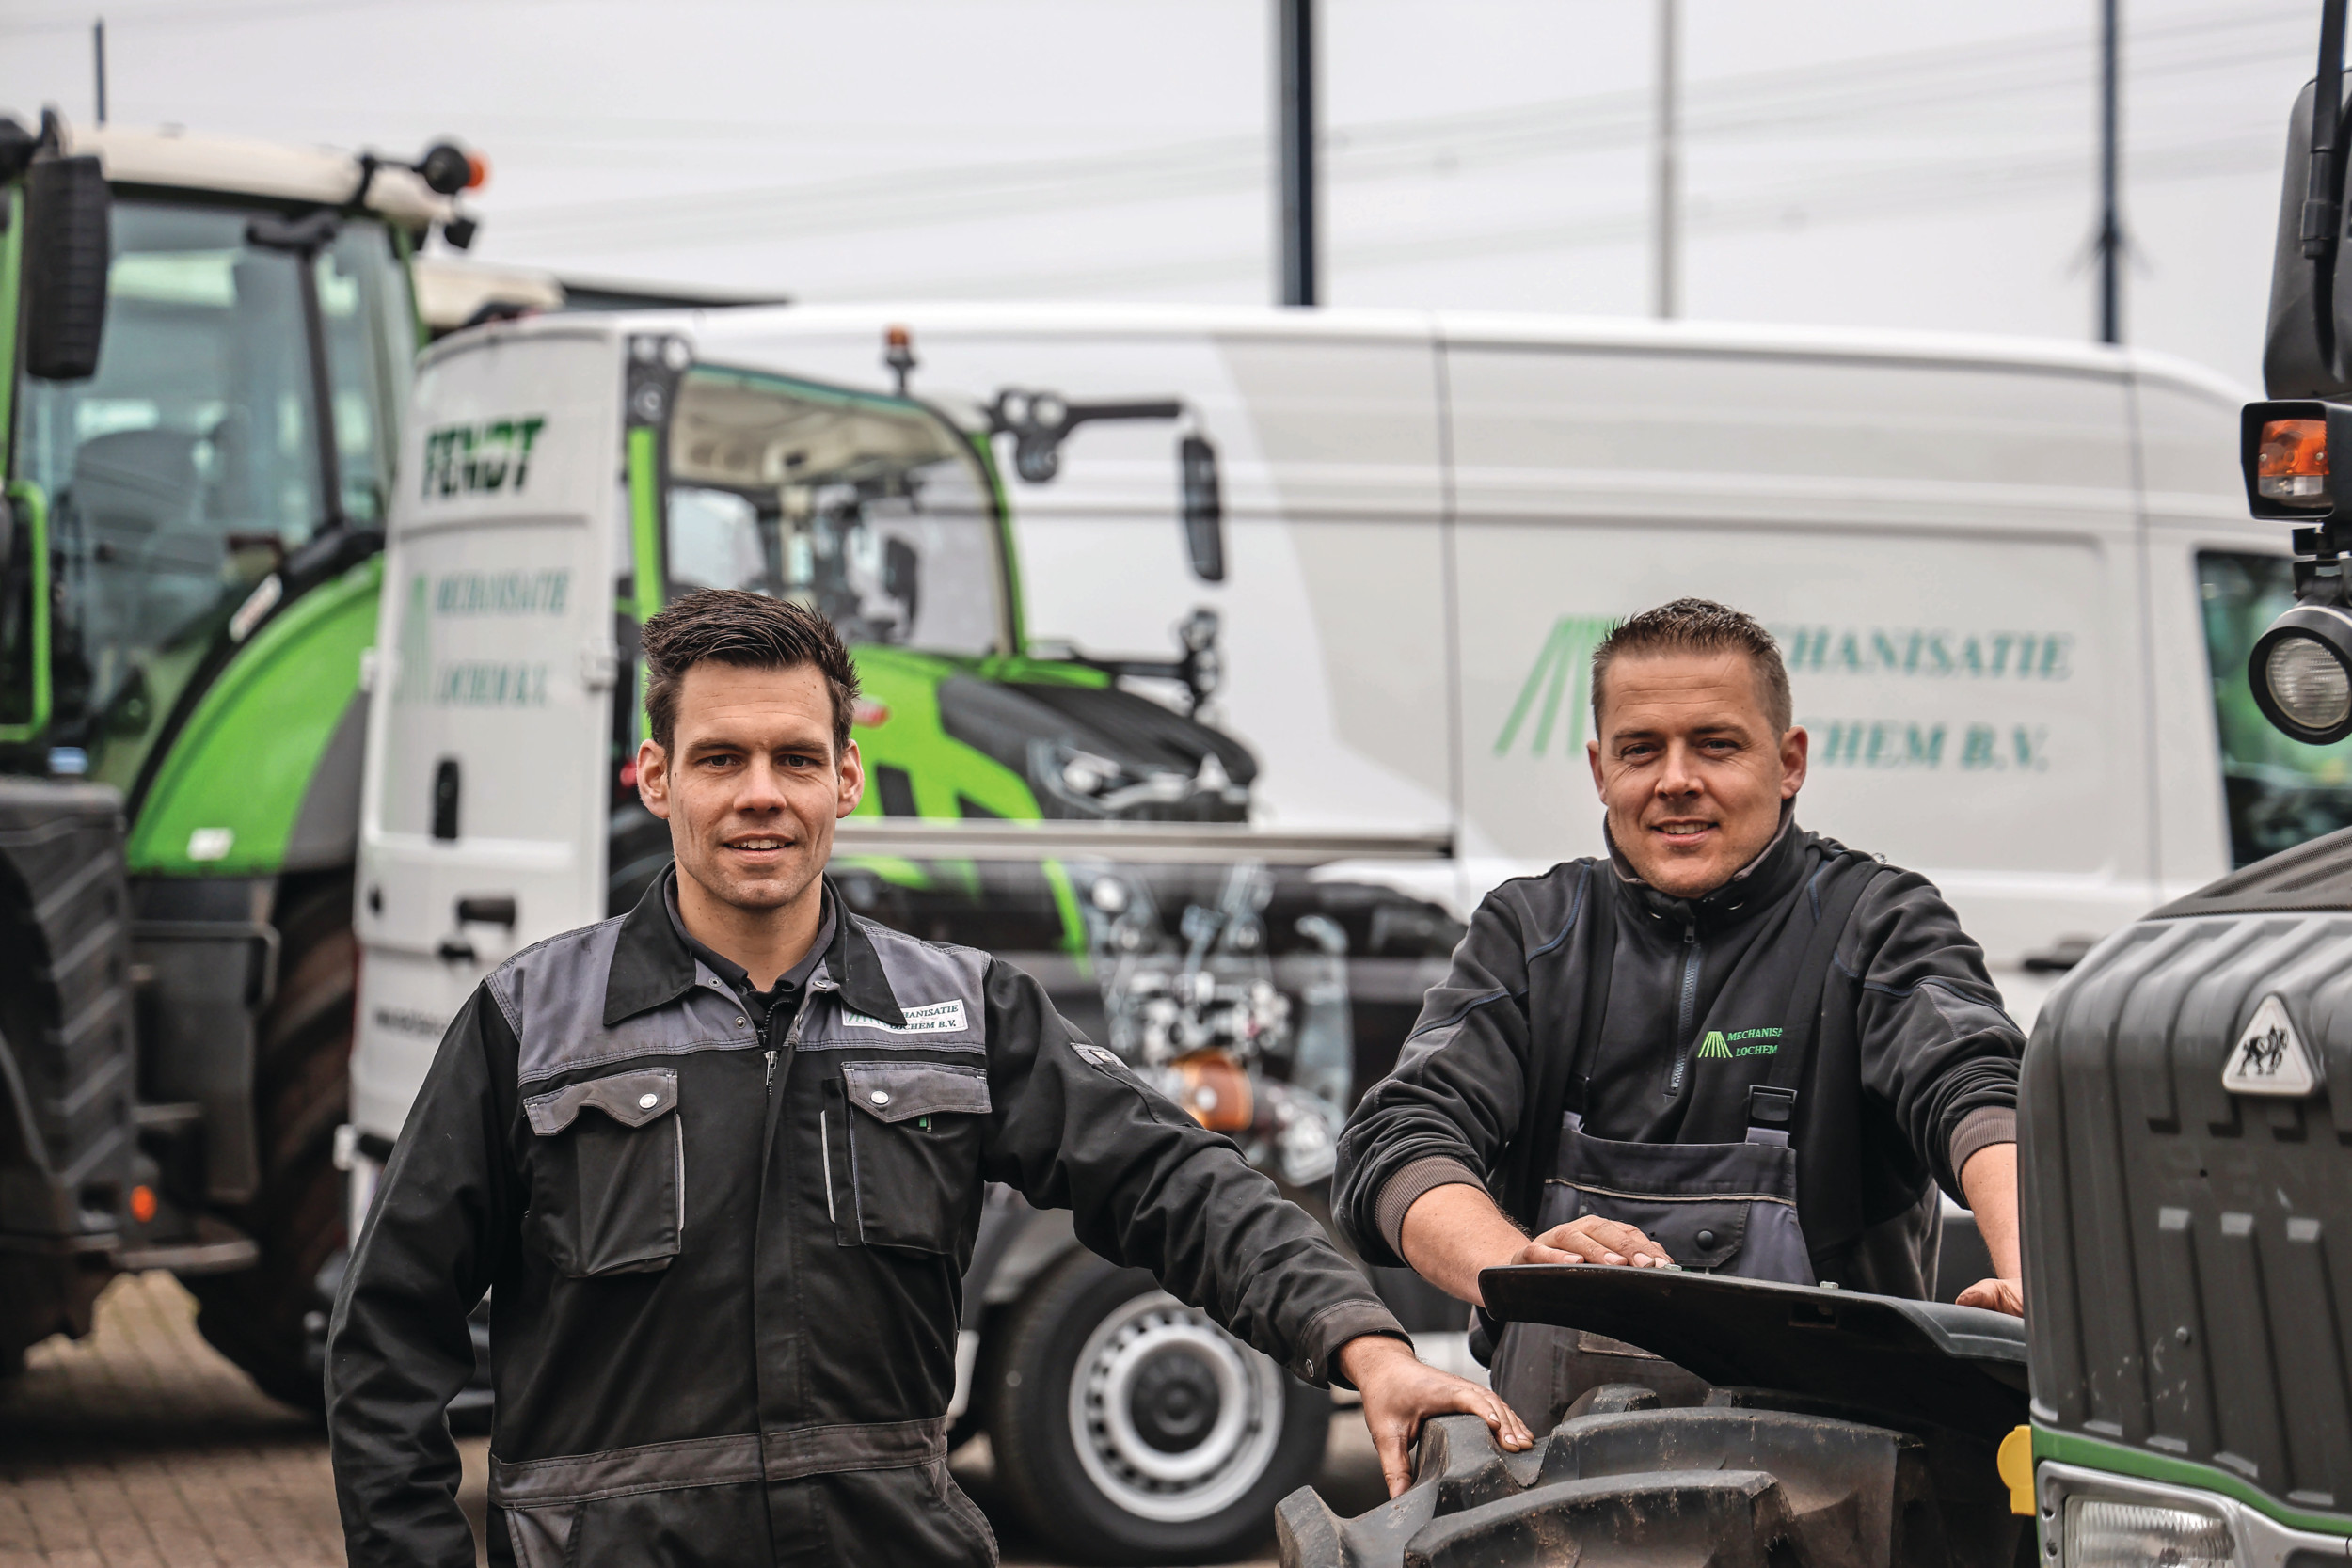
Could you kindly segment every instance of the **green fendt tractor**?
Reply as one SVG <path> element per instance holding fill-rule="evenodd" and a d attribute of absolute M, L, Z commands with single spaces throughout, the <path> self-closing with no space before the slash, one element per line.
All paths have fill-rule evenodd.
<path fill-rule="evenodd" d="M 75 132 L 49 113 L 37 132 L 0 118 L 0 426 L 9 433 L 0 537 L 0 1370 L 51 1332 L 86 1333 L 97 1291 L 119 1270 L 170 1268 L 198 1294 L 205 1335 L 278 1398 L 316 1405 L 302 1334 L 317 1271 L 343 1239 L 332 1133 L 344 1117 L 355 978 L 351 888 L 364 713 L 359 657 L 373 641 L 390 469 L 419 335 L 406 262 L 435 227 L 462 248 L 473 227 L 453 203 L 479 167 L 446 143 L 415 163 L 122 128 Z"/>

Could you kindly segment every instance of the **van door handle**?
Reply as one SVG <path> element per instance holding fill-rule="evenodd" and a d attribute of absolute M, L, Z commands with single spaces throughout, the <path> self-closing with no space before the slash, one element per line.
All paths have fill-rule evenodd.
<path fill-rule="evenodd" d="M 511 930 L 517 923 L 517 902 L 512 895 L 468 895 L 459 897 L 455 904 L 455 917 L 458 925 L 479 924 L 501 926 Z"/>

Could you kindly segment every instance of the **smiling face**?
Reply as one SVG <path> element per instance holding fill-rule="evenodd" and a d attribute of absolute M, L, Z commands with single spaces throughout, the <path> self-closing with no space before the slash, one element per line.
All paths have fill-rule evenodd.
<path fill-rule="evenodd" d="M 746 668 L 707 660 L 689 667 L 680 680 L 671 746 L 643 741 L 638 756 L 638 788 L 647 809 L 670 822 L 683 907 L 698 890 L 711 901 L 747 914 L 781 910 L 812 897 L 830 856 L 835 821 L 854 809 L 863 794 L 862 763 L 854 741 L 835 757 L 832 699 L 825 678 L 813 664 L 779 669 Z"/>
<path fill-rule="evenodd" d="M 1782 802 L 1797 795 L 1806 773 L 1807 736 L 1800 726 L 1777 733 L 1766 712 L 1752 661 L 1741 652 L 1624 655 L 1610 663 L 1603 682 L 1598 740 L 1588 743 L 1588 754 L 1613 842 L 1645 882 L 1677 897 L 1696 897 L 1724 885 L 1770 843 L 1778 828 Z"/>

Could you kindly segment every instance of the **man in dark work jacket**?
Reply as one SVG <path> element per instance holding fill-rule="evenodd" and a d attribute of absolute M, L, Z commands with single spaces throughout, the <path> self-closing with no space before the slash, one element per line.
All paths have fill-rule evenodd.
<path fill-rule="evenodd" d="M 644 626 L 650 731 L 637 756 L 641 798 L 671 825 L 675 865 L 628 915 L 534 943 L 493 971 L 453 1022 L 400 1137 L 345 1276 L 329 1334 L 328 1429 L 350 1561 L 358 1568 L 469 1568 L 475 1560 L 444 1409 L 472 1370 L 466 1315 L 492 1291 L 491 1560 L 535 1568 L 775 1564 L 979 1565 L 995 1560 L 990 1529 L 946 1474 L 945 1440 L 961 1291 L 987 1180 L 1073 1212 L 1077 1238 L 1114 1261 L 1150 1267 L 1167 1288 L 1308 1381 L 1355 1384 L 1392 1492 L 1407 1480 L 1406 1448 L 1421 1418 L 1450 1410 L 1480 1414 L 1514 1449 L 1530 1440 L 1491 1392 L 1422 1366 L 1362 1275 L 1223 1137 L 1207 1131 L 1061 1020 L 1036 980 L 981 952 L 904 936 L 847 911 L 822 877 L 835 822 L 860 801 L 864 771 L 850 729 L 857 679 L 838 635 L 812 610 L 748 593 L 689 594 Z"/>
<path fill-rule="evenodd" d="M 1360 1101 L 1341 1144 L 1335 1206 L 1342 1227 L 1374 1263 L 1403 1264 L 1475 1305 L 1480 1269 L 1515 1262 L 1695 1267 L 1756 1277 L 1924 1298 L 1933 1283 L 1942 1189 L 1974 1209 L 1998 1275 L 1963 1292 L 1962 1302 L 2021 1314 L 2014 1154 L 2017 1069 L 2024 1043 L 1954 913 L 1927 880 L 1799 828 L 1792 813 L 1808 755 L 1776 645 L 1750 617 L 1706 601 L 1680 600 L 1629 620 L 1595 651 L 1590 760 L 1606 812 L 1609 854 L 1503 884 L 1486 898 L 1392 1072 Z M 1671 1399 L 1696 1399 L 1703 1387 L 1679 1370 L 1597 1336 L 1510 1325 L 1493 1361 L 1496 1389 L 1539 1432 L 1596 1382 L 1645 1382 Z"/>

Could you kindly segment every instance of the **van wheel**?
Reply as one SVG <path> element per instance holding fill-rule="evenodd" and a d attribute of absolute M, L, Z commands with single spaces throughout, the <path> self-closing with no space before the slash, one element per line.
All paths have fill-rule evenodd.
<path fill-rule="evenodd" d="M 258 1242 L 262 1259 L 249 1270 L 190 1278 L 185 1284 L 200 1305 L 197 1324 L 204 1338 L 274 1398 L 314 1414 L 324 1410 L 323 1384 L 307 1348 L 306 1317 L 326 1308 L 315 1283 L 322 1268 L 345 1241 L 342 1175 L 331 1164 L 334 1129 L 346 1119 L 356 974 L 352 875 L 347 871 L 282 884 L 278 922 L 281 942 L 278 989 L 257 1023 L 255 1094 L 262 1182 L 252 1200 L 223 1214 Z"/>
<path fill-rule="evenodd" d="M 1266 1538 L 1279 1499 L 1312 1479 L 1327 1446 L 1332 1405 L 1327 1392 L 1302 1383 L 1161 1290 L 1148 1271 L 1115 1267 L 1083 1249 L 1053 1267 L 1011 1312 L 983 1377 L 997 1481 L 1024 1525 L 1061 1553 L 1083 1561 L 1119 1564 L 1227 1560 Z"/>

